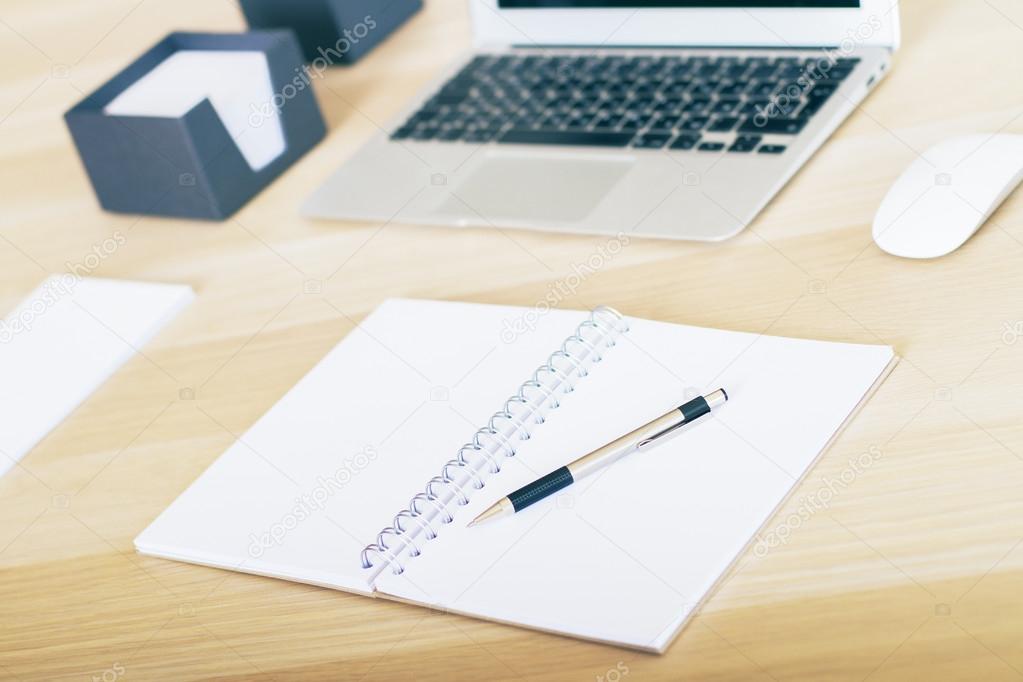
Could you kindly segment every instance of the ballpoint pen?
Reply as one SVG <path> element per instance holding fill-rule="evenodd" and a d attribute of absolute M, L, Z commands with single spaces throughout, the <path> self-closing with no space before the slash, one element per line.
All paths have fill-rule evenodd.
<path fill-rule="evenodd" d="M 665 414 L 596 450 L 514 491 L 485 510 L 467 525 L 474 526 L 488 520 L 518 512 L 590 474 L 609 465 L 632 452 L 644 450 L 655 445 L 666 436 L 681 427 L 691 423 L 707 414 L 728 400 L 728 396 L 724 389 L 718 389 L 704 396 L 698 397 L 685 403 Z"/>

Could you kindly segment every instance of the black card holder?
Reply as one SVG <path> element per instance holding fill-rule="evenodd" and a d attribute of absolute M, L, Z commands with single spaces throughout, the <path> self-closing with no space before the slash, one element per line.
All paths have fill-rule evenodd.
<path fill-rule="evenodd" d="M 300 42 L 307 62 L 318 72 L 329 66 L 353 64 L 384 40 L 422 7 L 422 0 L 239 0 L 250 27 L 255 28 L 285 27 L 294 30 Z"/>
<path fill-rule="evenodd" d="M 273 181 L 324 137 L 326 130 L 309 78 L 305 73 L 300 46 L 290 29 L 230 34 L 176 32 L 169 35 L 65 114 L 65 120 L 102 208 L 115 212 L 219 220 L 226 219 Z M 209 100 L 205 98 L 180 118 L 109 115 L 103 110 L 116 97 L 175 52 L 182 50 L 236 50 L 259 51 L 266 55 L 274 98 L 265 105 L 277 107 L 285 144 L 284 151 L 265 166 L 255 171 L 247 162 Z"/>

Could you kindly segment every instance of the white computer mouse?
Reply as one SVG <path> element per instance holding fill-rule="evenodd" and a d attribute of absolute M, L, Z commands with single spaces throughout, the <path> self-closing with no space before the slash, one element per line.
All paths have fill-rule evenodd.
<path fill-rule="evenodd" d="M 948 139 L 930 148 L 911 164 L 890 189 L 877 212 L 873 226 L 873 239 L 881 249 L 896 256 L 922 259 L 943 256 L 958 248 L 981 227 L 986 220 L 1023 179 L 1023 135 L 1007 134 L 977 134 Z"/>

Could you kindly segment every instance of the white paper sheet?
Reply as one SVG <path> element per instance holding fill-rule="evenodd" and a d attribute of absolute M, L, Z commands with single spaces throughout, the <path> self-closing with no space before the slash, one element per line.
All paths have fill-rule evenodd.
<path fill-rule="evenodd" d="M 0 475 L 12 467 L 32 448 L 195 297 L 189 286 L 77 277 L 68 274 L 51 276 L 19 304 L 0 324 Z"/>

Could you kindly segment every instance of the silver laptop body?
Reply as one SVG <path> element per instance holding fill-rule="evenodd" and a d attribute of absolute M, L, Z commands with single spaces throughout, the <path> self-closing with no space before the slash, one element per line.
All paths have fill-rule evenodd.
<path fill-rule="evenodd" d="M 834 7 L 692 8 L 693 2 L 654 2 L 658 7 L 633 9 L 626 22 L 638 23 L 597 47 L 580 43 L 620 18 L 625 8 L 604 8 L 617 0 L 474 0 L 536 32 L 550 31 L 559 44 L 514 43 L 523 36 L 474 9 L 478 46 L 454 64 L 317 190 L 304 206 L 305 215 L 326 219 L 531 229 L 711 241 L 726 239 L 743 230 L 887 73 L 898 36 L 897 8 L 889 2 L 835 0 Z M 694 46 L 664 47 L 665 31 L 680 35 Z M 830 43 L 802 45 L 820 32 Z M 558 24 L 577 33 L 560 36 Z"/>

